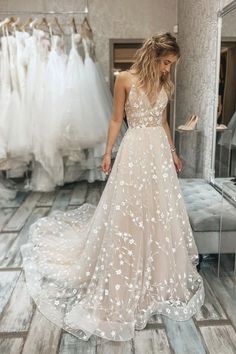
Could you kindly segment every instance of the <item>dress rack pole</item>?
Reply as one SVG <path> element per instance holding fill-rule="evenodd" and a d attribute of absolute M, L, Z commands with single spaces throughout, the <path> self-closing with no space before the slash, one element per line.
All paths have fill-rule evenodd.
<path fill-rule="evenodd" d="M 85 0 L 85 6 L 84 10 L 80 10 L 78 11 L 74 10 L 70 11 L 31 11 L 27 10 L 27 11 L 22 10 L 14 11 L 11 10 L 7 11 L 0 11 L 0 15 L 57 15 L 64 14 L 69 15 L 84 14 L 88 14 L 88 0 Z"/>
<path fill-rule="evenodd" d="M 0 15 L 55 15 L 66 14 L 70 15 L 83 14 L 88 14 L 88 10 L 87 8 L 83 11 L 0 11 Z"/>

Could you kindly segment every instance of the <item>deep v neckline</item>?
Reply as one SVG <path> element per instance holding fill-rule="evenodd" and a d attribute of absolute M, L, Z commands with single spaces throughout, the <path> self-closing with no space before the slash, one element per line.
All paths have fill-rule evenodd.
<path fill-rule="evenodd" d="M 146 98 L 149 108 L 150 109 L 154 109 L 159 101 L 160 96 L 162 92 L 163 86 L 161 86 L 161 88 L 158 94 L 155 102 L 154 105 L 151 105 L 150 101 L 147 95 L 144 90 L 140 89 L 137 89 L 138 92 L 142 92 L 140 93 L 143 94 Z"/>
<path fill-rule="evenodd" d="M 133 90 L 131 89 L 135 89 L 137 93 L 142 95 L 145 96 L 147 103 L 149 107 L 148 108 L 152 110 L 153 109 L 155 108 L 158 102 L 163 89 L 163 85 L 161 88 L 159 92 L 156 100 L 154 105 L 151 105 L 150 101 L 147 95 L 144 91 L 145 90 L 139 89 L 137 88 L 136 83 L 133 82 L 127 96 L 126 104 L 128 103 L 131 91 Z"/>

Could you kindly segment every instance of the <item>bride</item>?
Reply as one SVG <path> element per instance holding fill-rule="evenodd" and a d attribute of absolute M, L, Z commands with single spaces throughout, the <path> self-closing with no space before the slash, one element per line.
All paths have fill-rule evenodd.
<path fill-rule="evenodd" d="M 175 38 L 169 32 L 148 38 L 137 52 L 135 63 L 129 71 L 123 72 L 118 76 L 115 86 L 113 114 L 110 121 L 106 149 L 102 164 L 103 171 L 110 174 L 97 208 L 87 203 L 74 210 L 65 212 L 60 211 L 39 220 L 31 226 L 29 242 L 21 248 L 26 279 L 29 291 L 40 311 L 51 321 L 65 330 L 84 340 L 94 335 L 110 340 L 123 341 L 131 339 L 134 335 L 134 330 L 143 330 L 152 314 L 160 314 L 178 321 L 187 320 L 198 312 L 204 301 L 204 292 L 203 281 L 196 269 L 198 262 L 198 254 L 176 173 L 182 168 L 182 164 L 175 151 L 166 117 L 166 107 L 173 90 L 173 85 L 170 80 L 170 69 L 180 56 L 180 51 Z M 111 170 L 111 153 L 122 123 L 124 109 L 127 116 L 128 128 L 120 146 Z"/>

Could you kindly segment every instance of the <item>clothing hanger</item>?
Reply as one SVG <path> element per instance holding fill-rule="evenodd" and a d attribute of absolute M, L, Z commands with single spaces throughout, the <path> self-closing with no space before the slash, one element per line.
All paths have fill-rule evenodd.
<path fill-rule="evenodd" d="M 59 28 L 60 34 L 64 35 L 64 32 L 61 26 L 57 17 L 54 17 L 52 21 L 49 23 L 48 24 L 49 28 L 50 26 L 51 36 L 53 33 L 53 26 L 55 26 L 55 24 L 58 30 Z"/>
<path fill-rule="evenodd" d="M 39 20 L 39 18 L 36 18 L 29 23 L 29 27 L 32 29 L 34 29 L 35 26 Z"/>
<path fill-rule="evenodd" d="M 2 28 L 2 32 L 3 36 L 9 35 L 8 34 L 8 32 L 6 26 L 8 22 L 9 24 L 10 20 L 9 18 L 5 18 L 1 23 L 0 21 L 0 28 Z"/>
<path fill-rule="evenodd" d="M 13 17 L 9 17 L 11 18 L 8 18 L 4 26 L 5 26 L 6 30 L 7 30 L 7 34 L 10 34 L 8 33 L 12 34 L 12 28 L 13 30 L 12 25 L 13 24 L 17 21 L 17 18 Z"/>
<path fill-rule="evenodd" d="M 86 38 L 86 37 L 92 40 L 93 40 L 93 32 L 88 20 L 87 17 L 85 17 L 81 25 L 81 33 L 84 38 Z"/>
<path fill-rule="evenodd" d="M 92 29 L 89 23 L 87 16 L 85 16 L 83 21 L 82 24 L 83 25 L 90 31 L 92 32 Z"/>
<path fill-rule="evenodd" d="M 15 22 L 10 23 L 10 24 L 13 29 L 14 33 L 15 33 L 16 30 L 20 30 L 20 24 L 19 26 L 20 20 L 20 18 L 18 17 Z"/>
<path fill-rule="evenodd" d="M 46 17 L 43 17 L 41 22 L 38 24 L 37 25 L 37 29 L 38 29 L 42 30 L 46 32 L 50 32 L 50 29 L 48 23 L 46 19 Z"/>
<path fill-rule="evenodd" d="M 65 34 L 62 27 L 61 26 L 59 21 L 57 17 L 54 17 L 55 21 L 55 24 L 56 22 L 58 29 L 62 32 L 60 33 L 64 35 Z"/>
<path fill-rule="evenodd" d="M 78 33 L 75 21 L 74 17 L 73 16 L 71 23 L 72 32 L 74 33 Z"/>
<path fill-rule="evenodd" d="M 25 31 L 25 28 L 30 25 L 33 21 L 33 20 L 30 16 L 26 21 L 20 28 L 22 31 Z"/>
<path fill-rule="evenodd" d="M 0 28 L 3 28 L 1 27 L 6 26 L 9 22 L 10 24 L 11 19 L 10 18 L 6 18 L 1 22 L 0 23 Z"/>

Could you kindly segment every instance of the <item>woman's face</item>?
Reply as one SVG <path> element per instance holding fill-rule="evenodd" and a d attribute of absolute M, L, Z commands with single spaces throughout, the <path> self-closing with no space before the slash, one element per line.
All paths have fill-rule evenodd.
<path fill-rule="evenodd" d="M 173 54 L 168 54 L 160 58 L 160 71 L 161 77 L 163 74 L 163 76 L 167 75 L 170 71 L 172 64 L 176 62 L 177 60 L 177 56 Z"/>

